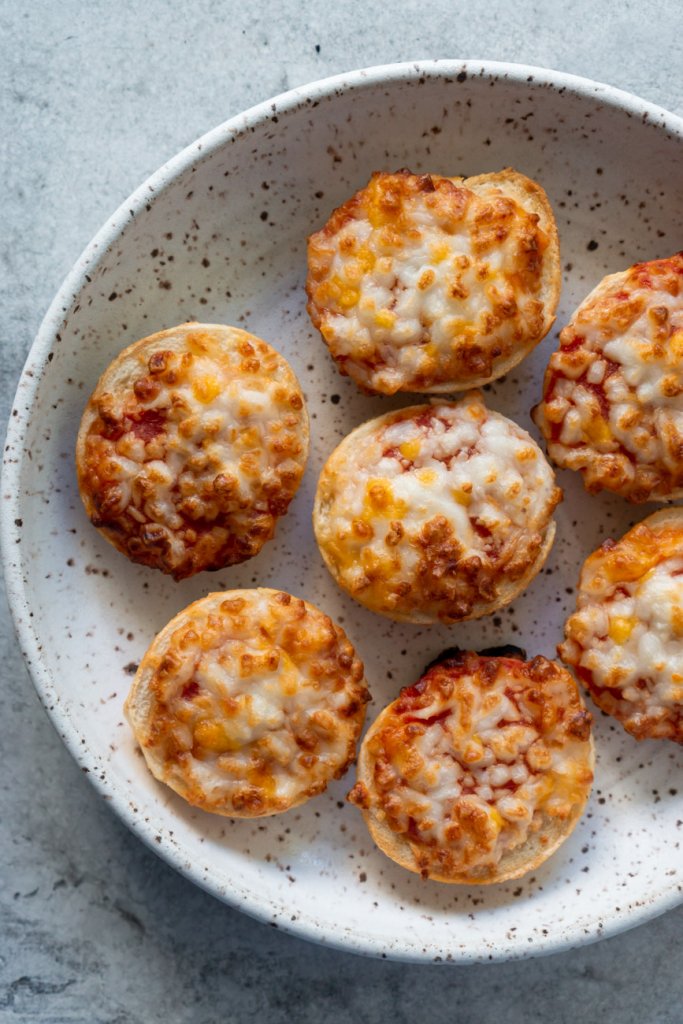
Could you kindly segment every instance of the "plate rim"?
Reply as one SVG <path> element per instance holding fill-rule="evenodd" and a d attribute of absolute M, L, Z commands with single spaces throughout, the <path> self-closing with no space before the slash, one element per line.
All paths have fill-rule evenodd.
<path fill-rule="evenodd" d="M 531 946 L 519 940 L 492 952 L 479 945 L 469 949 L 442 950 L 405 943 L 394 949 L 388 936 L 383 944 L 374 935 L 360 935 L 319 923 L 311 914 L 299 912 L 294 923 L 279 915 L 274 923 L 270 904 L 250 890 L 226 889 L 213 883 L 174 846 L 154 841 L 160 831 L 133 811 L 128 798 L 107 775 L 100 778 L 97 752 L 91 750 L 72 718 L 63 710 L 48 666 L 40 652 L 40 638 L 31 618 L 22 557 L 16 558 L 22 507 L 19 485 L 24 462 L 23 435 L 29 421 L 32 404 L 60 328 L 69 315 L 87 274 L 97 267 L 127 225 L 138 217 L 152 197 L 158 196 L 198 160 L 203 161 L 216 150 L 260 124 L 317 100 L 332 99 L 338 90 L 349 91 L 404 81 L 457 78 L 459 74 L 481 79 L 504 78 L 520 84 L 541 85 L 585 99 L 590 98 L 643 119 L 683 141 L 683 117 L 619 88 L 581 76 L 526 64 L 473 59 L 437 59 L 384 64 L 345 72 L 301 85 L 259 103 L 219 124 L 177 153 L 146 178 L 102 225 L 72 266 L 51 303 L 32 342 L 12 402 L 4 450 L 0 512 L 0 551 L 10 611 L 22 654 L 39 699 L 66 748 L 102 798 L 138 839 L 185 878 L 230 906 L 292 935 L 348 952 L 408 962 L 466 963 L 515 960 L 555 953 L 586 945 L 649 921 L 683 902 L 683 892 L 673 887 L 657 899 L 613 915 L 597 930 L 581 935 L 581 922 L 574 922 L 571 933 L 544 937 Z"/>

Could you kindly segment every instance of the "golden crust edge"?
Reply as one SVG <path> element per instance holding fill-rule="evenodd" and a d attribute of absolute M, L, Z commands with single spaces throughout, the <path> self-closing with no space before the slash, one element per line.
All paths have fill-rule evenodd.
<path fill-rule="evenodd" d="M 644 526 L 655 533 L 669 528 L 683 532 L 683 506 L 674 506 L 656 511 L 633 525 L 614 542 L 617 546 L 627 539 L 638 528 Z M 584 577 L 591 578 L 599 568 L 603 556 L 602 544 L 588 555 L 583 562 L 579 574 L 579 592 L 583 589 Z M 577 601 L 580 594 L 577 593 Z"/>

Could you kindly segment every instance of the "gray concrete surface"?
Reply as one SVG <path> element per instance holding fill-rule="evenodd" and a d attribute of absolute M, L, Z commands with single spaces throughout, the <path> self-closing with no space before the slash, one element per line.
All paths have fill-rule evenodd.
<path fill-rule="evenodd" d="M 1 139 L 3 199 L 0 205 L 1 297 L 0 421 L 6 422 L 17 377 L 45 309 L 67 270 L 106 217 L 144 177 L 184 145 L 239 110 L 294 85 L 359 66 L 420 57 L 483 57 L 539 64 L 610 82 L 683 114 L 680 40 L 683 24 L 679 0 L 553 3 L 441 0 L 380 5 L 344 2 L 329 7 L 293 0 L 253 3 L 159 0 L 3 2 L 0 6 Z M 485 967 L 438 969 L 363 960 L 287 937 L 230 910 L 185 882 L 134 839 L 101 802 L 71 760 L 40 707 L 21 659 L 3 602 L 0 628 L 0 1021 L 149 1023 L 185 1021 L 334 1022 L 559 1022 L 600 1020 L 607 1024 L 678 1024 L 683 1018 L 683 908 L 608 942 L 550 958 Z"/>

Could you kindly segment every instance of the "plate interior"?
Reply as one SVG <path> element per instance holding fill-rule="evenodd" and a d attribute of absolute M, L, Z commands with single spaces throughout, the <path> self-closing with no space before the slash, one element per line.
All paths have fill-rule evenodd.
<path fill-rule="evenodd" d="M 363 79 L 300 102 L 273 103 L 267 115 L 196 150 L 182 172 L 152 181 L 107 250 L 90 252 L 76 299 L 61 310 L 50 354 L 27 371 L 40 379 L 27 407 L 23 394 L 36 382 L 26 377 L 17 397 L 17 414 L 25 423 L 21 448 L 8 456 L 20 460 L 17 539 L 9 558 L 24 581 L 27 609 L 14 608 L 38 636 L 40 660 L 50 682 L 43 694 L 63 735 L 127 820 L 164 857 L 217 895 L 288 929 L 348 948 L 397 957 L 461 960 L 519 956 L 588 940 L 669 905 L 681 887 L 679 839 L 683 750 L 669 743 L 637 743 L 596 711 L 596 785 L 585 817 L 562 849 L 530 877 L 503 886 L 463 888 L 424 882 L 397 867 L 374 849 L 357 810 L 343 802 L 354 772 L 301 809 L 253 823 L 223 819 L 193 810 L 151 778 L 123 720 L 122 705 L 136 667 L 154 634 L 183 606 L 210 591 L 260 585 L 279 587 L 312 601 L 344 626 L 363 659 L 373 696 L 368 722 L 447 645 L 474 649 L 510 642 L 552 657 L 571 609 L 581 560 L 608 536 L 618 537 L 655 506 L 634 507 L 612 497 L 588 497 L 572 473 L 558 474 L 566 499 L 559 509 L 557 538 L 544 572 L 511 607 L 483 621 L 430 629 L 391 623 L 359 607 L 336 588 L 317 551 L 309 521 L 317 477 L 327 455 L 346 433 L 366 419 L 415 400 L 367 398 L 339 374 L 305 312 L 305 238 L 379 168 L 470 175 L 511 166 L 538 180 L 550 195 L 560 233 L 564 279 L 557 328 L 602 276 L 640 260 L 672 254 L 683 236 L 683 202 L 676 186 L 682 139 L 599 98 L 515 75 L 458 74 L 426 72 L 383 84 Z M 292 364 L 306 394 L 311 420 L 311 455 L 303 484 L 274 541 L 246 565 L 176 584 L 158 573 L 129 564 L 87 523 L 76 489 L 72 452 L 80 414 L 100 372 L 119 350 L 137 338 L 188 319 L 241 325 L 275 345 Z M 505 379 L 486 388 L 486 402 L 536 435 L 529 415 L 558 332 L 554 329 L 539 348 Z"/>

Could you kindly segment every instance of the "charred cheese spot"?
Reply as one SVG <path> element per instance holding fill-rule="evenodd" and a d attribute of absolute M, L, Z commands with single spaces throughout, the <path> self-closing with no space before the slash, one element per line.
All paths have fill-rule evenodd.
<path fill-rule="evenodd" d="M 575 670 L 598 706 L 623 724 L 624 728 L 637 738 L 663 738 L 683 743 L 683 522 L 677 511 L 657 513 L 640 523 L 617 542 L 608 542 L 590 556 L 582 568 L 576 611 L 565 625 L 565 641 L 558 649 L 563 660 Z"/>
<path fill-rule="evenodd" d="M 529 435 L 511 421 L 486 409 L 479 394 L 473 393 L 459 403 L 442 403 L 414 407 L 387 414 L 357 429 L 331 455 L 320 477 L 314 512 L 315 533 L 322 553 L 337 582 L 367 607 L 398 620 L 451 622 L 486 614 L 512 599 L 539 570 L 553 536 L 552 512 L 561 498 L 552 470 Z"/>
<path fill-rule="evenodd" d="M 353 759 L 368 700 L 362 665 L 341 628 L 309 603 L 271 589 L 211 594 L 180 613 L 157 637 L 142 661 L 126 704 L 126 712 L 152 773 L 196 807 L 228 816 L 259 816 L 281 812 L 324 790 L 330 780 L 341 776 Z"/>
<path fill-rule="evenodd" d="M 189 324 L 143 339 L 124 351 L 102 376 L 84 414 L 76 450 L 81 495 L 91 519 L 112 544 L 135 561 L 155 567 L 180 579 L 206 569 L 218 569 L 253 557 L 273 534 L 277 518 L 285 513 L 303 474 L 308 448 L 308 421 L 298 382 L 286 361 L 265 342 L 234 327 Z"/>
<path fill-rule="evenodd" d="M 556 227 L 547 199 L 538 185 L 509 169 L 499 174 L 465 180 L 403 172 L 374 174 L 368 185 L 333 213 L 325 227 L 309 239 L 308 310 L 340 368 L 366 390 L 390 394 L 400 390 L 438 391 L 462 389 L 496 378 L 517 362 L 543 337 L 551 325 L 557 300 L 559 265 Z"/>
<path fill-rule="evenodd" d="M 593 758 L 590 730 L 591 717 L 585 710 L 573 678 L 561 666 L 540 657 L 530 662 L 461 652 L 431 667 L 414 686 L 406 688 L 380 715 L 363 742 L 359 768 L 362 790 L 356 787 L 348 798 L 403 840 L 410 853 L 402 866 L 441 881 L 495 880 L 507 857 L 554 821 L 564 823 L 560 829 L 566 839 L 590 794 Z M 529 854 L 535 865 L 548 854 Z M 525 865 L 516 874 L 523 874 L 532 864 Z"/>
<path fill-rule="evenodd" d="M 605 489 L 617 492 L 632 501 L 663 500 L 683 494 L 683 252 L 669 258 L 636 265 L 623 272 L 606 277 L 583 302 L 560 335 L 560 347 L 551 358 L 546 374 L 542 401 L 532 413 L 547 441 L 549 456 L 560 466 L 581 471 L 587 490 L 594 492 Z"/>

